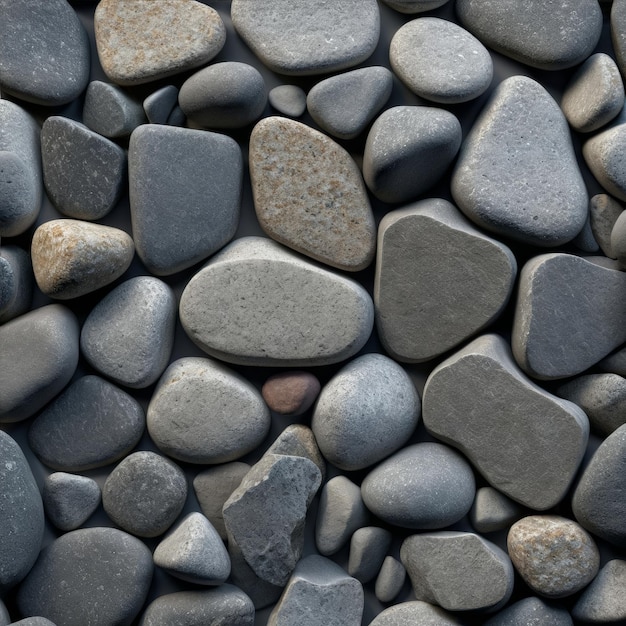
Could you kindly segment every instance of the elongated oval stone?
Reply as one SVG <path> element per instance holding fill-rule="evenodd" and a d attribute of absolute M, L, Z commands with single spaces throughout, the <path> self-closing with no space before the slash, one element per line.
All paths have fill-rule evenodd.
<path fill-rule="evenodd" d="M 503 81 L 495 90 L 462 145 L 451 183 L 452 194 L 459 208 L 476 224 L 495 233 L 537 246 L 554 246 L 563 244 L 575 237 L 585 224 L 588 212 L 588 196 L 573 150 L 568 124 L 558 105 L 540 84 L 526 76 L 513 76 Z"/>
<path fill-rule="evenodd" d="M 180 317 L 183 327 L 191 339 L 209 355 L 231 363 L 253 365 L 296 366 L 329 364 L 345 360 L 360 350 L 368 339 L 373 325 L 373 304 L 367 292 L 356 282 L 309 263 L 271 240 L 255 237 L 240 238 L 213 258 L 186 286 L 180 300 Z"/>

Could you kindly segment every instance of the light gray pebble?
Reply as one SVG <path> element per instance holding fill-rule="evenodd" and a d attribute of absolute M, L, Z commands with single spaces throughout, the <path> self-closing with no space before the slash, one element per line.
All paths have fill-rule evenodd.
<path fill-rule="evenodd" d="M 4 245 L 0 249 L 0 265 L 2 265 L 0 290 L 5 294 L 2 298 L 4 304 L 0 306 L 0 324 L 26 313 L 30 310 L 33 297 L 34 284 L 35 284 L 30 255 L 18 246 Z"/>
<path fill-rule="evenodd" d="M 583 156 L 587 165 L 600 185 L 609 193 L 622 201 L 626 201 L 626 177 L 623 166 L 623 155 L 626 148 L 626 124 L 620 123 L 594 135 L 583 144 Z"/>
<path fill-rule="evenodd" d="M 330 134 L 341 139 L 353 139 L 361 133 L 387 102 L 391 94 L 393 83 L 393 75 L 387 68 L 379 66 L 371 66 L 336 75 L 318 82 L 309 92 L 306 101 L 308 112 L 316 123 L 324 130 Z"/>
<path fill-rule="evenodd" d="M 552 605 L 541 599 L 536 597 L 529 597 L 518 601 L 502 610 L 495 616 L 485 622 L 485 626 L 573 626 L 573 621 L 566 609 Z"/>
<path fill-rule="evenodd" d="M 406 577 L 406 569 L 402 563 L 392 556 L 386 556 L 381 567 L 375 583 L 375 596 L 380 602 L 387 603 L 392 602 L 399 594 L 404 584 Z"/>
<path fill-rule="evenodd" d="M 605 255 L 610 258 L 615 258 L 615 254 L 612 248 L 611 241 L 611 234 L 616 221 L 625 208 L 616 200 L 607 194 L 597 194 L 591 198 L 589 205 L 589 217 L 594 237 Z"/>
<path fill-rule="evenodd" d="M 303 89 L 295 85 L 280 85 L 270 90 L 268 97 L 270 105 L 280 113 L 295 118 L 302 116 L 306 109 L 306 94 Z"/>
<path fill-rule="evenodd" d="M 365 584 L 376 578 L 391 544 L 392 535 L 388 530 L 374 526 L 358 528 L 353 534 L 350 541 L 350 548 L 348 566 L 348 574 Z"/>
<path fill-rule="evenodd" d="M 611 6 L 610 19 L 610 31 L 612 44 L 618 66 L 623 74 L 626 69 L 626 8 L 623 3 L 617 2 L 613 2 Z"/>
<path fill-rule="evenodd" d="M 326 462 L 320 451 L 313 433 L 311 429 L 305 425 L 301 424 L 292 424 L 283 430 L 266 452 L 266 454 L 280 454 L 290 456 L 301 456 L 310 460 L 317 466 L 320 471 L 322 478 L 322 484 L 325 480 L 326 474 Z"/>
<path fill-rule="evenodd" d="M 622 270 L 626 269 L 626 212 L 622 211 L 615 221 L 610 236 L 610 247 L 614 257 L 617 259 L 619 268 Z"/>
<path fill-rule="evenodd" d="M 614 559 L 607 562 L 600 570 L 597 576 L 583 592 L 572 609 L 572 617 L 585 623 L 620 623 L 626 621 L 626 600 L 623 593 L 626 583 L 626 560 Z"/>
<path fill-rule="evenodd" d="M 477 490 L 475 499 L 469 514 L 469 518 L 473 528 L 479 533 L 490 533 L 505 529 L 524 515 L 524 509 L 515 502 L 506 497 L 505 495 L 492 487 L 486 486 Z"/>
<path fill-rule="evenodd" d="M 166 124 L 170 115 L 178 103 L 178 97 L 179 91 L 177 87 L 173 85 L 167 85 L 155 91 L 145 98 L 143 102 L 143 106 L 144 112 L 149 122 L 155 124 Z"/>
<path fill-rule="evenodd" d="M 459 626 L 460 622 L 451 614 L 440 608 L 426 602 L 418 601 L 411 601 L 407 602 L 403 602 L 388 608 L 378 614 L 374 620 L 370 622 L 370 626 L 413 626 L 418 623 L 421 626 Z"/>
<path fill-rule="evenodd" d="M 383 2 L 397 11 L 402 13 L 413 14 L 432 10 L 444 5 L 449 0 L 383 0 Z"/>
<path fill-rule="evenodd" d="M 55 472 L 46 477 L 42 494 L 44 507 L 46 515 L 55 527 L 63 531 L 68 531 L 77 529 L 92 515 L 100 503 L 101 499 L 101 490 L 96 481 L 89 477 L 61 472 Z"/>

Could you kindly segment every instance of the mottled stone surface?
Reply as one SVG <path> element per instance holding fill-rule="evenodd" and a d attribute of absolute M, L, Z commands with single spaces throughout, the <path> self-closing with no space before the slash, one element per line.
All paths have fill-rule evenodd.
<path fill-rule="evenodd" d="M 101 490 L 96 481 L 89 477 L 61 472 L 55 472 L 45 478 L 42 496 L 46 515 L 55 527 L 63 531 L 68 531 L 77 529 L 91 516 L 101 502 Z"/>
<path fill-rule="evenodd" d="M 279 435 L 267 450 L 265 454 L 272 454 L 292 456 L 300 456 L 310 460 L 319 468 L 323 482 L 326 475 L 326 462 L 320 451 L 313 433 L 309 427 L 303 424 L 291 424 Z"/>
<path fill-rule="evenodd" d="M 626 600 L 623 593 L 626 582 L 626 560 L 614 559 L 607 562 L 600 570 L 597 576 L 584 591 L 572 609 L 572 616 L 576 619 L 586 623 L 618 623 L 626 620 Z"/>
<path fill-rule="evenodd" d="M 270 376 L 265 382 L 262 388 L 262 395 L 269 408 L 273 411 L 283 415 L 298 416 L 307 411 L 313 404 L 319 394 L 321 388 L 320 383 L 316 376 L 309 372 L 292 370 Z"/>

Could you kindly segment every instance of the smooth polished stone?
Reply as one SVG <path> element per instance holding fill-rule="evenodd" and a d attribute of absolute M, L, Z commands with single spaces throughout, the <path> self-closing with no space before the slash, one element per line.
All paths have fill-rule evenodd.
<path fill-rule="evenodd" d="M 536 597 L 528 597 L 514 603 L 501 611 L 486 622 L 484 626 L 573 626 L 573 621 L 566 609 L 558 607 Z"/>
<path fill-rule="evenodd" d="M 626 269 L 626 212 L 622 211 L 617 217 L 613 225 L 610 236 L 610 248 L 618 263 L 617 267 L 621 270 Z"/>
<path fill-rule="evenodd" d="M 516 521 L 524 515 L 524 509 L 497 490 L 492 487 L 486 486 L 477 490 L 475 499 L 469 514 L 469 518 L 473 528 L 479 533 L 487 533 L 494 532 L 508 528 Z"/>
<path fill-rule="evenodd" d="M 321 389 L 320 383 L 316 376 L 310 372 L 289 370 L 269 377 L 265 382 L 262 388 L 262 395 L 269 408 L 273 411 L 282 415 L 298 416 L 306 412 L 313 404 L 317 398 Z"/>
<path fill-rule="evenodd" d="M 375 583 L 375 595 L 378 600 L 385 603 L 392 602 L 398 595 L 404 585 L 406 577 L 406 570 L 403 564 L 392 556 L 386 556 L 381 567 Z"/>
<path fill-rule="evenodd" d="M 460 622 L 451 614 L 440 608 L 426 602 L 418 601 L 409 601 L 407 602 L 402 602 L 386 609 L 379 613 L 370 624 L 370 626 L 413 626 L 418 623 L 421 626 L 459 626 Z"/>
<path fill-rule="evenodd" d="M 167 124 L 168 119 L 178 102 L 179 89 L 173 85 L 168 85 L 158 89 L 143 100 L 143 108 L 148 121 L 155 124 Z"/>
<path fill-rule="evenodd" d="M 397 11 L 402 13 L 413 14 L 432 10 L 444 5 L 449 0 L 383 0 L 384 3 Z"/>
<path fill-rule="evenodd" d="M 302 116 L 306 109 L 306 94 L 303 89 L 295 85 L 280 85 L 269 90 L 268 98 L 270 105 L 280 113 L 295 118 Z"/>
<path fill-rule="evenodd" d="M 626 69 L 626 6 L 620 2 L 612 2 L 610 16 L 610 28 L 611 40 L 617 64 L 623 74 Z"/>
<path fill-rule="evenodd" d="M 626 124 L 620 123 L 596 134 L 586 141 L 583 146 L 583 156 L 587 165 L 603 189 L 619 200 L 626 201 L 626 175 L 623 170 L 623 155 L 626 148 Z"/>
<path fill-rule="evenodd" d="M 388 530 L 374 526 L 358 528 L 351 536 L 348 566 L 348 574 L 364 584 L 374 579 L 378 574 L 392 542 L 392 534 Z"/>
<path fill-rule="evenodd" d="M 0 250 L 0 264 L 4 269 L 0 274 L 4 274 L 0 280 L 0 284 L 4 279 L 4 285 L 0 287 L 0 291 L 6 294 L 3 299 L 4 303 L 0 308 L 0 325 L 30 311 L 33 298 L 34 284 L 35 284 L 30 255 L 20 247 L 11 245 L 1 245 Z"/>
<path fill-rule="evenodd" d="M 591 227 L 594 237 L 602 251 L 608 258 L 615 258 L 615 254 L 612 248 L 611 241 L 611 236 L 614 225 L 624 209 L 623 205 L 607 194 L 597 194 L 591 198 L 589 206 L 589 215 Z"/>
<path fill-rule="evenodd" d="M 91 516 L 99 505 L 101 500 L 101 490 L 96 481 L 89 477 L 61 472 L 54 472 L 45 478 L 42 497 L 46 515 L 55 527 L 63 531 L 68 531 L 77 529 Z"/>
<path fill-rule="evenodd" d="M 623 589 L 626 584 L 626 560 L 614 559 L 607 562 L 600 570 L 597 576 L 583 592 L 572 609 L 572 617 L 585 623 L 604 624 L 608 623 L 614 624 L 626 621 L 626 600 L 623 593 Z"/>

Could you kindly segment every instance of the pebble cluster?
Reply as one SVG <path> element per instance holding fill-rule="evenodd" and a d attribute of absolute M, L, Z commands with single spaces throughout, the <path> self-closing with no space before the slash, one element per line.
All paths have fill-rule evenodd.
<path fill-rule="evenodd" d="M 0 626 L 396 626 L 625 624 L 626 618 L 626 165 L 626 0 L 61 0 L 0 0 Z"/>

